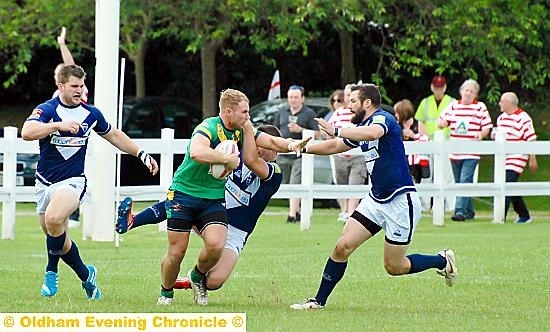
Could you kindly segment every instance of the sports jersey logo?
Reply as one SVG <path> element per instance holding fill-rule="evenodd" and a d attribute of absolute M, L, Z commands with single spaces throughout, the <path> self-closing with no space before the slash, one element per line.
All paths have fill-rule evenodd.
<path fill-rule="evenodd" d="M 386 124 L 385 123 L 386 118 L 382 115 L 377 115 L 373 117 L 372 123 Z"/>
<path fill-rule="evenodd" d="M 81 124 L 82 130 L 86 133 L 88 131 L 89 127 L 88 123 L 83 123 Z"/>
<path fill-rule="evenodd" d="M 34 109 L 32 113 L 28 118 L 29 119 L 37 119 L 42 115 L 43 111 L 39 109 Z"/>
<path fill-rule="evenodd" d="M 366 162 L 374 161 L 375 160 L 379 158 L 380 158 L 380 156 L 375 147 L 372 147 L 364 153 L 365 158 Z"/>
<path fill-rule="evenodd" d="M 227 181 L 225 187 L 227 192 L 230 193 L 233 198 L 241 204 L 245 206 L 249 205 L 251 195 L 248 193 L 240 189 L 236 184 L 231 181 Z"/>
<path fill-rule="evenodd" d="M 86 145 L 87 137 L 70 137 L 52 136 L 50 143 L 57 146 L 76 147 L 84 146 Z"/>

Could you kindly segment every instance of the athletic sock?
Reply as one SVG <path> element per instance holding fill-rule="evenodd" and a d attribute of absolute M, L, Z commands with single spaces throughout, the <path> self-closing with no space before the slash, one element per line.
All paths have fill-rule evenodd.
<path fill-rule="evenodd" d="M 85 282 L 87 279 L 89 274 L 89 270 L 82 260 L 79 254 L 79 251 L 75 243 L 72 240 L 71 246 L 69 250 L 66 254 L 62 255 L 61 258 L 67 265 L 73 269 L 81 281 Z"/>
<path fill-rule="evenodd" d="M 444 269 L 447 263 L 445 258 L 439 255 L 430 255 L 414 254 L 406 256 L 409 260 L 411 264 L 410 270 L 407 274 L 412 274 L 417 273 L 431 268 Z"/>
<path fill-rule="evenodd" d="M 169 298 L 173 298 L 174 294 L 174 292 L 173 288 L 168 289 L 164 288 L 165 287 L 161 285 L 161 288 L 160 295 Z"/>
<path fill-rule="evenodd" d="M 342 279 L 347 266 L 347 262 L 335 262 L 329 257 L 326 264 L 321 281 L 317 294 L 315 298 L 320 305 L 325 305 L 326 301 L 338 282 Z"/>
<path fill-rule="evenodd" d="M 195 283 L 199 283 L 202 282 L 205 277 L 205 274 L 198 270 L 197 266 L 195 264 L 195 266 L 191 271 L 190 276 L 191 281 Z"/>
<path fill-rule="evenodd" d="M 48 262 L 46 267 L 46 271 L 58 272 L 58 263 L 61 256 L 66 236 L 65 232 L 58 237 L 54 237 L 50 235 L 46 235 L 46 241 L 48 257 Z"/>
<path fill-rule="evenodd" d="M 139 213 L 134 216 L 134 222 L 131 228 L 134 228 L 145 225 L 152 224 L 157 224 L 167 219 L 166 213 L 165 204 L 164 200 L 155 204 Z"/>

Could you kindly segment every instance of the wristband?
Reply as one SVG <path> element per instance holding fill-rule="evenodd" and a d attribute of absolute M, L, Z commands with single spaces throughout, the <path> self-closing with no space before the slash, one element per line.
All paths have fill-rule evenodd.
<path fill-rule="evenodd" d="M 151 163 L 152 158 L 150 155 L 141 149 L 139 149 L 137 156 L 142 162 L 144 165 L 150 169 L 152 168 L 152 161 Z"/>
<path fill-rule="evenodd" d="M 301 149 L 301 152 L 302 154 L 307 153 L 307 149 L 308 151 L 307 147 L 308 146 L 304 147 Z"/>
<path fill-rule="evenodd" d="M 338 137 L 340 132 L 340 129 L 335 127 L 334 130 L 334 135 L 332 136 Z"/>

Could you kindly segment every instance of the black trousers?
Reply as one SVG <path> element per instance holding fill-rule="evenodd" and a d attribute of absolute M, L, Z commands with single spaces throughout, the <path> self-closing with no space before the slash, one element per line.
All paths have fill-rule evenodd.
<path fill-rule="evenodd" d="M 515 211 L 519 216 L 521 218 L 530 218 L 530 215 L 526 205 L 522 197 L 520 196 L 506 196 L 505 201 L 505 218 L 511 203 Z M 517 182 L 519 178 L 520 174 L 510 170 L 506 170 L 506 182 Z"/>

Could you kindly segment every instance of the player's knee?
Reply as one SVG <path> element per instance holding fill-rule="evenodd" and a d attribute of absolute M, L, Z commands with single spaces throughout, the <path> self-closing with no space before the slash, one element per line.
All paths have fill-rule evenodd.
<path fill-rule="evenodd" d="M 64 215 L 61 215 L 61 214 L 54 211 L 49 211 L 45 214 L 45 218 L 44 220 L 46 228 L 48 228 L 54 226 L 59 226 L 63 224 L 64 224 L 65 220 L 66 219 Z"/>
<path fill-rule="evenodd" d="M 338 259 L 339 261 L 343 261 L 347 259 L 353 250 L 347 246 L 345 242 L 341 241 L 338 241 L 333 251 L 333 257 Z"/>
<path fill-rule="evenodd" d="M 206 286 L 207 290 L 211 290 L 209 291 L 220 289 L 223 285 L 225 281 L 225 279 L 215 276 L 209 275 L 208 276 L 206 280 Z"/>
<path fill-rule="evenodd" d="M 394 276 L 401 275 L 405 273 L 403 270 L 402 266 L 399 264 L 395 264 L 395 262 L 387 261 L 384 262 L 384 267 L 387 273 Z"/>

